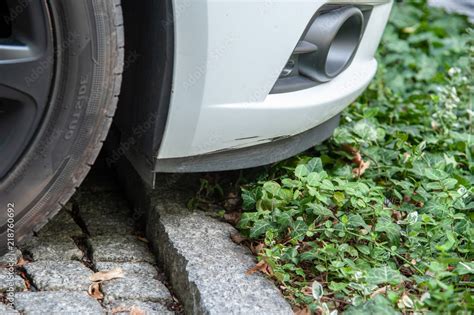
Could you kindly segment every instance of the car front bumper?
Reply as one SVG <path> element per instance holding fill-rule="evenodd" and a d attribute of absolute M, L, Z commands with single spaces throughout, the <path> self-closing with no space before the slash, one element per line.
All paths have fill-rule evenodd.
<path fill-rule="evenodd" d="M 390 13 L 392 2 L 381 0 L 352 1 L 294 0 L 231 1 L 217 0 L 174 0 L 175 48 L 172 95 L 165 132 L 157 157 L 156 171 L 179 171 L 179 161 L 201 165 L 195 169 L 210 171 L 220 169 L 215 162 L 203 167 L 201 157 L 226 152 L 225 159 L 232 162 L 232 152 L 243 152 L 242 149 L 251 147 L 258 150 L 258 146 L 274 142 L 278 139 L 289 139 L 315 129 L 337 115 L 363 92 L 375 75 L 377 63 L 374 57 Z M 315 13 L 327 3 L 368 5 L 373 7 L 356 54 L 350 66 L 332 81 L 299 91 L 277 94 L 270 93 L 288 59 Z M 240 163 L 236 168 L 255 165 L 249 161 L 248 165 Z M 268 164 L 263 158 L 260 164 Z"/>

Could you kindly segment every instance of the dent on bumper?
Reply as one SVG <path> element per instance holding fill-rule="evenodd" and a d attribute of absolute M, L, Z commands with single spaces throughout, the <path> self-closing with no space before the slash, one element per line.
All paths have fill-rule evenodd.
<path fill-rule="evenodd" d="M 350 67 L 332 81 L 306 90 L 280 94 L 269 94 L 287 60 L 312 16 L 322 5 L 335 1 L 311 0 L 288 0 L 275 2 L 270 6 L 264 6 L 265 1 L 191 1 L 188 7 L 176 15 L 176 52 L 173 94 L 165 135 L 158 156 L 157 164 L 165 160 L 205 155 L 214 152 L 242 149 L 271 142 L 275 139 L 299 135 L 320 125 L 337 115 L 363 92 L 375 74 L 377 66 L 374 56 L 388 18 L 392 4 L 368 0 L 364 3 L 376 2 L 357 53 Z M 194 38 L 185 31 L 195 34 L 206 34 L 205 38 Z M 234 25 L 239 21 L 247 26 Z M 176 0 L 178 4 L 187 0 Z"/>

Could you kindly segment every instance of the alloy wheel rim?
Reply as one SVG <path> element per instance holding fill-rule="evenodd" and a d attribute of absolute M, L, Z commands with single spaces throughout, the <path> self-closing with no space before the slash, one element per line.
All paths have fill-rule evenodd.
<path fill-rule="evenodd" d="M 0 6 L 2 20 L 0 24 L 0 181 L 15 166 L 35 136 L 47 109 L 55 63 L 53 33 L 51 20 L 46 0 L 8 0 Z"/>

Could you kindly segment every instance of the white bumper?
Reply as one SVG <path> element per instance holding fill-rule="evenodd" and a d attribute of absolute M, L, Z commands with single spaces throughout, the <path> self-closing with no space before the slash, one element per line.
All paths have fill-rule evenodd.
<path fill-rule="evenodd" d="M 362 93 L 374 76 L 377 66 L 374 56 L 390 13 L 392 3 L 372 0 L 362 1 L 350 1 L 342 0 L 335 3 L 352 3 L 375 4 L 362 40 L 352 64 L 341 74 L 332 81 L 301 91 L 279 94 L 269 94 L 309 22 L 321 6 L 334 1 L 308 0 L 174 0 L 175 40 L 175 60 L 172 96 L 166 128 L 158 159 L 187 157 L 262 144 L 276 138 L 296 135 L 321 124 L 339 113 Z"/>

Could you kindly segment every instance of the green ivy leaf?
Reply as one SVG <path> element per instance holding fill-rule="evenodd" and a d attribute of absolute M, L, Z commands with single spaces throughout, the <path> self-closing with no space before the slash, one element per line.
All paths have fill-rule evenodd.
<path fill-rule="evenodd" d="M 384 232 L 389 240 L 392 244 L 399 244 L 400 240 L 400 234 L 401 228 L 398 224 L 393 223 L 391 218 L 383 216 L 384 217 L 379 217 L 375 226 L 375 231 L 378 232 Z"/>
<path fill-rule="evenodd" d="M 361 305 L 357 306 L 352 306 L 347 309 L 344 313 L 346 315 L 369 315 L 367 314 L 374 315 L 396 315 L 400 313 L 395 310 L 389 301 L 382 296 L 378 294 L 375 298 L 368 301 Z"/>
<path fill-rule="evenodd" d="M 250 230 L 249 237 L 253 239 L 255 239 L 266 233 L 272 226 L 272 224 L 270 221 L 266 220 L 257 220 L 254 225 Z"/>
<path fill-rule="evenodd" d="M 306 165 L 298 165 L 296 169 L 295 170 L 295 176 L 300 179 L 301 179 L 305 177 L 310 173 Z"/>
<path fill-rule="evenodd" d="M 449 175 L 449 174 L 441 170 L 436 169 L 426 168 L 424 171 L 424 175 L 429 179 L 436 181 L 440 181 L 447 178 Z"/>
<path fill-rule="evenodd" d="M 327 217 L 334 217 L 334 215 L 332 211 L 323 206 L 319 204 L 313 203 L 308 203 L 307 205 L 311 210 L 313 214 L 322 216 Z"/>
<path fill-rule="evenodd" d="M 361 215 L 357 214 L 350 214 L 348 217 L 348 222 L 351 227 L 356 227 L 354 228 L 360 227 L 368 229 L 368 225 L 365 222 Z"/>
<path fill-rule="evenodd" d="M 342 192 L 335 192 L 333 196 L 333 197 L 337 204 L 341 206 L 342 205 L 344 204 L 345 200 L 345 194 Z"/>
<path fill-rule="evenodd" d="M 242 200 L 243 202 L 242 206 L 244 210 L 251 210 L 255 209 L 256 201 L 256 196 L 253 192 L 248 190 L 242 189 Z"/>
<path fill-rule="evenodd" d="M 282 188 L 281 187 L 277 182 L 271 181 L 269 182 L 264 183 L 263 188 L 263 189 L 269 193 L 274 197 L 278 197 L 280 194 Z"/>
<path fill-rule="evenodd" d="M 313 187 L 318 187 L 321 182 L 321 178 L 320 174 L 315 172 L 310 172 L 312 173 L 309 173 L 306 180 L 307 180 L 307 184 Z"/>
<path fill-rule="evenodd" d="M 441 245 L 437 245 L 436 248 L 436 249 L 440 251 L 445 252 L 449 251 L 456 243 L 456 239 L 452 231 L 446 231 L 446 235 L 447 239 L 445 243 Z"/>
<path fill-rule="evenodd" d="M 301 219 L 297 219 L 296 221 L 292 222 L 290 226 L 291 228 L 291 238 L 294 239 L 303 240 L 305 237 L 308 230 L 308 227 L 306 223 Z"/>
<path fill-rule="evenodd" d="M 374 285 L 387 284 L 396 285 L 400 284 L 403 280 L 403 278 L 399 271 L 393 269 L 387 266 L 375 268 L 370 269 L 366 277 L 367 283 Z"/>
<path fill-rule="evenodd" d="M 308 162 L 306 166 L 308 171 L 311 172 L 319 172 L 323 171 L 323 167 L 322 162 L 320 158 L 313 158 Z"/>

